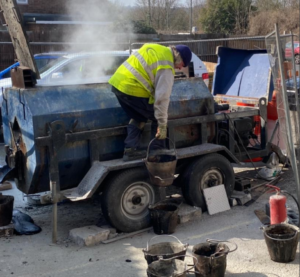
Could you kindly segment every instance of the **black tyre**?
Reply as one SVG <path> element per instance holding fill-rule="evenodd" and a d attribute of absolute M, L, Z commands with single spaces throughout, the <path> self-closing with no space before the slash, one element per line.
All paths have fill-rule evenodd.
<path fill-rule="evenodd" d="M 148 209 L 149 204 L 152 204 L 156 202 L 157 188 L 151 185 L 149 180 L 148 173 L 145 168 L 136 168 L 132 169 L 129 169 L 118 174 L 111 179 L 102 195 L 101 206 L 102 204 L 102 210 L 105 217 L 118 231 L 127 232 L 132 232 L 151 226 L 150 215 Z"/>
<path fill-rule="evenodd" d="M 183 195 L 189 205 L 201 207 L 203 212 L 207 210 L 206 203 L 203 194 L 203 189 L 217 185 L 224 184 L 228 198 L 232 194 L 235 178 L 233 169 L 229 161 L 223 156 L 219 154 L 210 154 L 201 157 L 193 162 L 193 163 L 186 168 L 183 178 L 184 182 L 182 189 Z"/>

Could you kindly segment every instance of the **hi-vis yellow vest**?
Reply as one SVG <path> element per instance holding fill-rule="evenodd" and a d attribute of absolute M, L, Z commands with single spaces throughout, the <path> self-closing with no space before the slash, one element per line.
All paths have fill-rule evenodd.
<path fill-rule="evenodd" d="M 155 77 L 158 70 L 165 69 L 171 69 L 175 76 L 173 54 L 171 48 L 156 44 L 146 44 L 139 49 L 139 50 L 135 52 L 121 65 L 110 79 L 109 83 L 120 91 L 128 95 L 139 97 L 149 98 L 149 102 L 150 104 L 154 103 L 154 91 Z"/>

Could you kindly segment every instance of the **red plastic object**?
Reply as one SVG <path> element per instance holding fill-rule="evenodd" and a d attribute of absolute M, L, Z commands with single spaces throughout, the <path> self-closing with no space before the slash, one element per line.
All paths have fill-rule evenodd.
<path fill-rule="evenodd" d="M 204 80 L 209 79 L 209 74 L 207 73 L 203 73 L 202 76 L 203 81 Z"/>
<path fill-rule="evenodd" d="M 261 120 L 259 115 L 253 117 L 255 124 L 254 130 L 254 134 L 258 136 L 261 135 Z"/>
<path fill-rule="evenodd" d="M 272 195 L 269 200 L 270 208 L 270 212 L 271 224 L 279 224 L 286 221 L 287 217 L 286 202 L 286 198 L 285 196 L 280 194 L 275 194 L 277 195 Z"/>
<path fill-rule="evenodd" d="M 253 107 L 256 105 L 253 104 L 241 102 L 236 102 L 237 106 L 246 106 Z"/>
<path fill-rule="evenodd" d="M 263 158 L 259 157 L 257 157 L 255 158 L 250 159 L 252 160 L 248 159 L 247 159 L 242 162 L 252 162 L 250 161 L 255 162 L 259 162 L 263 160 Z"/>
<path fill-rule="evenodd" d="M 272 100 L 268 102 L 267 111 L 267 118 L 272 120 L 276 120 L 278 119 L 277 106 L 276 98 L 277 92 L 276 90 L 273 91 Z"/>

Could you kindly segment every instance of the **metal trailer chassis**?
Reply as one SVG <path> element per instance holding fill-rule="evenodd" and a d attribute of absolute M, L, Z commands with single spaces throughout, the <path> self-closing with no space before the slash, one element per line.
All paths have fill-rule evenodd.
<path fill-rule="evenodd" d="M 53 207 L 53 222 L 52 239 L 54 243 L 57 239 L 57 211 L 58 195 L 61 194 L 72 201 L 76 201 L 86 199 L 92 197 L 96 192 L 109 190 L 106 184 L 105 189 L 101 184 L 103 185 L 112 171 L 116 176 L 119 172 L 123 173 L 133 169 L 145 169 L 144 160 L 138 160 L 125 162 L 121 159 L 106 161 L 99 161 L 100 138 L 126 134 L 126 126 L 73 133 L 67 133 L 63 121 L 59 120 L 49 123 L 49 136 L 35 138 L 35 145 L 38 147 L 47 147 L 49 155 L 49 163 L 50 185 Z M 220 159 L 220 155 L 226 159 L 229 163 L 239 163 L 240 160 L 257 157 L 265 157 L 269 152 L 266 142 L 266 135 L 265 126 L 267 119 L 267 102 L 265 98 L 259 99 L 259 108 L 240 108 L 240 111 L 228 113 L 218 113 L 210 115 L 198 116 L 187 118 L 171 120 L 168 123 L 169 137 L 173 139 L 176 126 L 182 126 L 192 124 L 197 124 L 201 131 L 201 135 L 202 143 L 194 146 L 177 149 L 177 156 L 179 164 L 184 165 L 188 175 L 188 168 L 194 165 L 200 158 L 202 163 L 211 158 L 213 154 L 218 154 L 217 159 Z M 245 117 L 251 117 L 260 115 L 262 129 L 261 150 L 253 150 L 235 153 L 234 147 L 235 141 L 230 141 L 229 149 L 225 146 L 209 143 L 207 142 L 209 130 L 216 122 L 225 121 L 229 121 L 229 131 L 232 139 L 235 131 L 232 120 Z M 57 155 L 66 142 L 74 142 L 82 140 L 88 140 L 90 147 L 90 169 L 77 187 L 60 192 L 58 162 Z M 142 194 L 148 191 L 143 191 L 143 187 L 138 187 L 137 191 L 142 190 L 140 197 L 135 198 L 136 205 L 142 205 Z M 135 196 L 133 192 L 129 192 L 127 201 L 132 202 Z M 226 190 L 228 195 L 233 189 L 233 183 L 230 188 Z M 146 228 L 145 224 L 140 226 L 137 224 L 136 229 Z M 148 201 L 154 201 L 148 197 Z M 119 199 L 121 203 L 125 199 Z M 129 231 L 136 231 L 129 228 Z M 216 185 L 216 182 L 211 185 Z"/>

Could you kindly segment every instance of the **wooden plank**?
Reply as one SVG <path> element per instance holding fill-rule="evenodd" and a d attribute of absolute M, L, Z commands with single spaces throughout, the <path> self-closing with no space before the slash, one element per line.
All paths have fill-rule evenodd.
<path fill-rule="evenodd" d="M 266 213 L 262 210 L 255 210 L 254 212 L 255 214 L 261 222 L 261 223 L 265 225 L 269 225 L 270 223 L 270 217 L 266 215 Z"/>
<path fill-rule="evenodd" d="M 15 0 L 0 0 L 0 6 L 4 16 L 5 21 L 7 25 L 8 30 L 19 62 L 21 66 L 29 67 L 36 75 L 37 80 L 40 78 L 38 70 L 29 45 L 29 41 L 26 34 L 25 29 L 22 23 L 22 17 L 17 4 Z"/>

